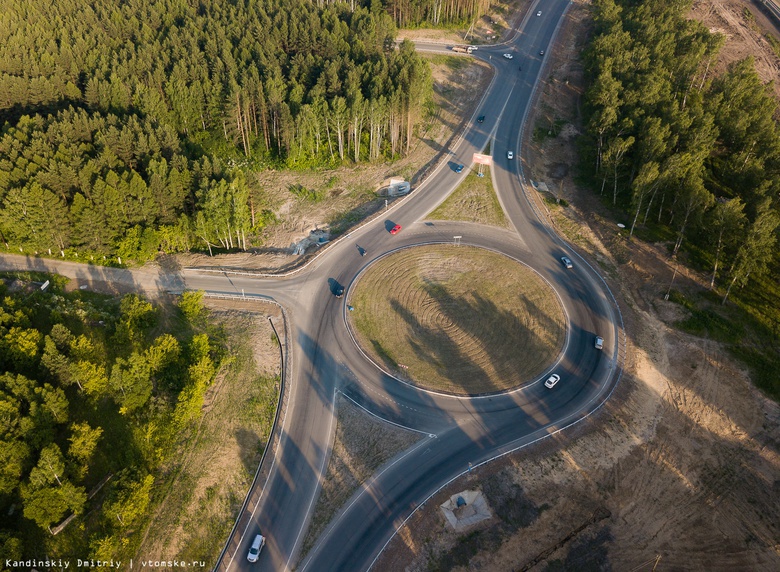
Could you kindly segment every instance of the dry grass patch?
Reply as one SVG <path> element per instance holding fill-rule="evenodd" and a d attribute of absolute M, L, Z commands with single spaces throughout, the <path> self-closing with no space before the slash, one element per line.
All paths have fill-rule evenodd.
<path fill-rule="evenodd" d="M 337 402 L 338 415 L 336 433 L 332 453 L 321 491 L 303 549 L 304 554 L 310 550 L 316 540 L 336 513 L 352 495 L 357 488 L 387 461 L 419 440 L 422 435 L 389 424 L 380 420 L 354 405 L 351 401 L 339 395 Z"/>
<path fill-rule="evenodd" d="M 426 388 L 461 394 L 477 394 L 499 391 L 518 386 L 540 374 L 561 351 L 565 336 L 564 316 L 559 300 L 546 283 L 531 269 L 506 256 L 474 247 L 437 245 L 414 247 L 379 260 L 360 277 L 349 302 L 356 310 L 350 314 L 359 342 L 373 359 L 399 377 Z"/>
<path fill-rule="evenodd" d="M 493 188 L 489 168 L 485 168 L 485 177 L 478 177 L 476 172 L 471 172 L 453 193 L 426 218 L 436 220 L 467 221 L 504 228 L 509 228 L 508 222 Z"/>

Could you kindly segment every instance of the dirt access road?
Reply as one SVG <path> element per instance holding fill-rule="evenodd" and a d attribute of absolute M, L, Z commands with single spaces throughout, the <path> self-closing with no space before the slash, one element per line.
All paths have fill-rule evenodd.
<path fill-rule="evenodd" d="M 530 146 L 526 159 L 531 179 L 543 180 L 570 203 L 567 208 L 550 207 L 550 215 L 559 232 L 603 267 L 623 309 L 630 346 L 625 376 L 612 400 L 590 422 L 519 454 L 476 469 L 438 494 L 406 524 L 375 568 L 382 571 L 463 570 L 687 570 L 720 571 L 780 569 L 780 406 L 762 396 L 716 342 L 683 334 L 670 325 L 684 316 L 680 306 L 662 300 L 673 274 L 663 246 L 624 242 L 607 216 L 593 210 L 593 201 L 571 180 L 583 73 L 577 59 L 589 27 L 586 2 L 575 0 L 548 66 L 549 71 L 529 130 L 553 118 L 567 122 L 558 136 Z M 767 20 L 749 1 L 695 1 L 691 16 L 727 36 L 717 71 L 723 71 L 729 63 L 752 53 L 761 77 L 768 80 L 780 77 L 780 62 L 762 34 L 777 32 L 758 28 Z M 459 534 L 448 526 L 438 506 L 456 492 L 474 488 L 483 490 L 495 516 Z M 675 288 L 682 290 L 702 287 L 703 282 L 693 274 L 676 277 Z M 755 14 L 755 24 L 745 19 L 743 9 Z"/>

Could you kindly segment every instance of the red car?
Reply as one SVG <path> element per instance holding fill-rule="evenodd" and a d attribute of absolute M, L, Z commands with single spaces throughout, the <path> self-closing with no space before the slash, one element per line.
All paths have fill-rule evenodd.
<path fill-rule="evenodd" d="M 390 234 L 393 235 L 397 234 L 401 229 L 401 225 L 397 224 L 390 230 Z"/>

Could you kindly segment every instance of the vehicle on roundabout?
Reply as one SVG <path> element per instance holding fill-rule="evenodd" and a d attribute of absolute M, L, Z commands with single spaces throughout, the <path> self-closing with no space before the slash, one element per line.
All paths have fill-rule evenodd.
<path fill-rule="evenodd" d="M 545 382 L 545 387 L 552 389 L 560 380 L 560 376 L 557 374 L 552 374 Z"/>
<path fill-rule="evenodd" d="M 394 235 L 398 233 L 401 229 L 402 228 L 401 225 L 397 224 L 389 231 L 391 235 Z"/>
<path fill-rule="evenodd" d="M 512 160 L 514 158 L 514 154 L 513 151 L 508 151 L 507 154 L 507 159 Z"/>
<path fill-rule="evenodd" d="M 337 285 L 334 291 L 334 295 L 338 298 L 342 298 L 345 290 L 343 286 L 339 285 Z"/>
<path fill-rule="evenodd" d="M 541 50 L 539 53 L 540 56 L 544 56 L 545 52 L 544 50 Z"/>
<path fill-rule="evenodd" d="M 573 267 L 572 261 L 567 257 L 566 256 L 562 256 L 560 260 L 563 265 L 566 269 L 572 269 Z"/>
<path fill-rule="evenodd" d="M 509 60 L 511 60 L 513 59 L 513 55 L 509 53 L 505 53 L 504 52 L 503 57 Z"/>
<path fill-rule="evenodd" d="M 595 348 L 599 350 L 602 350 L 604 341 L 602 337 L 598 336 L 596 336 L 595 341 Z"/>
<path fill-rule="evenodd" d="M 542 11 L 540 9 L 538 12 L 537 10 L 536 16 L 539 17 L 542 15 Z"/>

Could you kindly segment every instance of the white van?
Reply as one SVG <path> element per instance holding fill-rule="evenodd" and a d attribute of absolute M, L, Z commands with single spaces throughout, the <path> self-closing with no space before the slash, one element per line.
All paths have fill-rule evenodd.
<path fill-rule="evenodd" d="M 265 537 L 260 534 L 257 534 L 253 541 L 248 554 L 247 559 L 251 563 L 257 562 L 260 553 L 265 543 Z"/>

